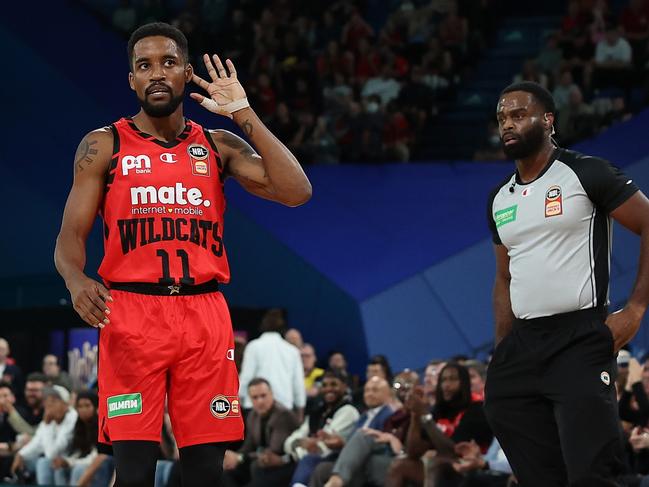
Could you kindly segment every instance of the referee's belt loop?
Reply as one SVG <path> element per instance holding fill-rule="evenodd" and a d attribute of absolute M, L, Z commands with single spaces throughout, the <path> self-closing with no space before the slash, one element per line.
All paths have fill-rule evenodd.
<path fill-rule="evenodd" d="M 140 294 L 164 296 L 178 296 L 204 294 L 219 291 L 219 282 L 216 280 L 212 280 L 196 285 L 178 284 L 174 283 L 170 285 L 155 283 L 130 282 L 122 283 L 111 282 L 108 286 L 109 289 L 130 292 Z"/>

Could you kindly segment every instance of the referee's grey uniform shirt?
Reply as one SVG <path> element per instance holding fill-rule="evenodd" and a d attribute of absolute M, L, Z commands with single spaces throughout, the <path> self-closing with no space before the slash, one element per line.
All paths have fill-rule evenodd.
<path fill-rule="evenodd" d="M 530 319 L 608 305 L 608 295 L 612 226 L 609 214 L 638 191 L 638 187 L 618 169 L 604 160 L 563 149 L 556 149 L 550 162 L 534 181 L 522 184 L 517 172 L 501 184 L 491 193 L 488 204 L 488 217 L 494 243 L 505 245 L 510 259 L 510 294 L 513 313 L 518 319 Z"/>

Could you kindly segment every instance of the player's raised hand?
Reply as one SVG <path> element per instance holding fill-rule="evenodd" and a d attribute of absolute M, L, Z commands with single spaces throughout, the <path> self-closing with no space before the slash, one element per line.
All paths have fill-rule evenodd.
<path fill-rule="evenodd" d="M 108 317 L 110 311 L 106 303 L 113 300 L 108 290 L 100 283 L 89 278 L 85 277 L 69 284 L 69 288 L 74 308 L 83 320 L 91 326 L 101 328 L 110 323 Z"/>
<path fill-rule="evenodd" d="M 245 91 L 238 79 L 236 70 L 231 60 L 226 60 L 227 72 L 218 55 L 213 55 L 211 59 L 208 54 L 204 54 L 203 59 L 209 75 L 212 81 L 209 82 L 194 74 L 191 80 L 207 92 L 209 97 L 196 93 L 191 93 L 190 97 L 198 102 L 207 109 L 212 112 L 231 118 L 234 111 L 248 106 Z"/>

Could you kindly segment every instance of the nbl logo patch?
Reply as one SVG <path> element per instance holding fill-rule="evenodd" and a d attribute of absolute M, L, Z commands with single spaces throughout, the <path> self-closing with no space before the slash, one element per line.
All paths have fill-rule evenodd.
<path fill-rule="evenodd" d="M 549 217 L 562 215 L 563 211 L 562 202 L 562 192 L 560 186 L 555 185 L 550 187 L 546 192 L 545 203 L 545 218 Z"/>
<path fill-rule="evenodd" d="M 205 146 L 198 144 L 193 144 L 188 147 L 187 152 L 190 157 L 190 161 L 192 168 L 192 173 L 197 176 L 204 176 L 209 177 L 210 173 L 209 158 L 208 160 L 209 152 Z"/>
<path fill-rule="evenodd" d="M 240 417 L 240 409 L 238 397 L 232 396 L 217 395 L 211 400 L 210 409 L 212 415 L 218 419 L 224 419 L 228 417 Z"/>

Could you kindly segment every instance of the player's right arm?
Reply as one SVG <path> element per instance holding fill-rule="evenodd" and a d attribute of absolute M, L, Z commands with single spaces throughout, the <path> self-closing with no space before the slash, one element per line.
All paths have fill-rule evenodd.
<path fill-rule="evenodd" d="M 70 292 L 74 308 L 84 321 L 93 326 L 101 328 L 109 322 L 107 316 L 109 312 L 105 303 L 112 300 L 108 290 L 100 283 L 86 276 L 84 272 L 86 261 L 86 240 L 96 218 L 104 193 L 107 175 L 113 148 L 113 136 L 109 128 L 103 128 L 91 132 L 82 139 L 76 152 L 74 164 L 74 181 L 66 203 L 60 232 L 57 238 L 54 258 L 56 267 Z"/>
<path fill-rule="evenodd" d="M 496 259 L 496 275 L 493 290 L 493 304 L 495 324 L 495 344 L 497 345 L 511 330 L 514 318 L 511 305 L 510 292 L 510 285 L 511 277 L 509 269 L 509 258 L 507 248 L 501 244 L 494 244 L 494 248 Z"/>

